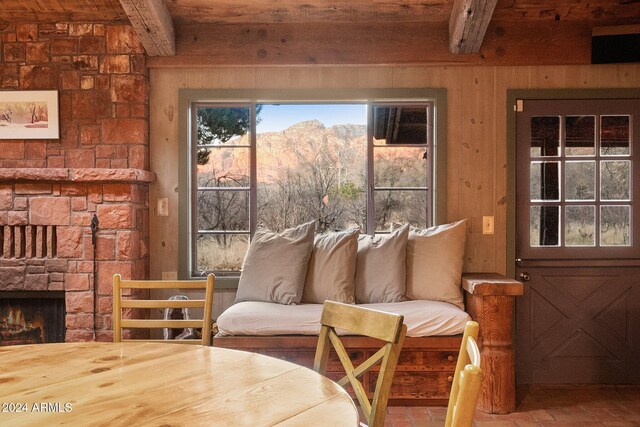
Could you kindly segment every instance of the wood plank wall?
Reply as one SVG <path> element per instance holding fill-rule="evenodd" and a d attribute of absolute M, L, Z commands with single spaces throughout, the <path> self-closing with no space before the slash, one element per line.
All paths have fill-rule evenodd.
<path fill-rule="evenodd" d="M 158 175 L 158 181 L 150 188 L 150 228 L 151 278 L 160 278 L 162 271 L 177 271 L 178 249 L 178 175 L 176 161 L 178 157 L 178 88 L 236 89 L 269 88 L 379 88 L 442 87 L 448 89 L 447 214 L 449 220 L 471 217 L 471 229 L 468 235 L 464 271 L 506 273 L 507 263 L 514 261 L 506 259 L 507 207 L 507 183 L 506 98 L 508 89 L 565 88 L 640 88 L 640 63 L 592 66 L 415 67 L 252 67 L 205 69 L 151 69 L 150 136 L 151 169 Z M 234 293 L 229 291 L 217 291 L 214 316 L 233 302 Z M 481 234 L 481 215 L 495 215 L 495 235 Z M 159 217 L 154 214 L 157 197 L 169 197 L 169 217 Z"/>

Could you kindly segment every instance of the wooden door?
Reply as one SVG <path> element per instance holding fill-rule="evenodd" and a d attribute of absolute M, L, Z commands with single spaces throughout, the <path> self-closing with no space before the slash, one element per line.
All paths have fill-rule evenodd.
<path fill-rule="evenodd" d="M 640 352 L 640 100 L 518 100 L 517 126 L 516 253 L 516 274 L 525 284 L 525 293 L 516 304 L 516 372 L 518 384 L 547 383 L 640 384 L 640 372 L 637 368 Z"/>

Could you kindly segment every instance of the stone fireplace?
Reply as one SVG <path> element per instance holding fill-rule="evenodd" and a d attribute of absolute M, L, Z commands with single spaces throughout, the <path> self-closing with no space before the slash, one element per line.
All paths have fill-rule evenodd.
<path fill-rule="evenodd" d="M 112 275 L 119 272 L 125 278 L 148 278 L 148 186 L 153 178 L 153 173 L 131 169 L 31 169 L 0 170 L 0 200 L 0 235 L 2 242 L 0 249 L 0 300 L 16 292 L 58 293 L 63 298 L 65 310 L 65 341 L 94 340 L 107 340 L 111 340 Z M 92 240 L 91 223 L 94 213 L 99 221 L 95 247 Z M 10 174 L 12 183 L 7 183 Z"/>
<path fill-rule="evenodd" d="M 16 331 L 24 329 L 26 334 L 36 334 L 38 321 L 24 317 L 36 311 L 60 310 L 45 307 L 49 301 L 40 301 L 30 308 L 25 306 L 31 300 L 56 296 L 63 303 L 64 341 L 101 340 L 111 340 L 112 275 L 119 272 L 125 278 L 148 279 L 148 191 L 154 176 L 149 170 L 149 81 L 144 50 L 132 26 L 122 23 L 62 22 L 36 22 L 0 25 L 0 90 L 58 90 L 60 138 L 56 139 L 0 139 L 0 301 L 6 302 L 18 292 L 27 297 L 19 301 L 12 298 L 10 330 Z M 95 214 L 99 222 L 96 243 L 92 242 L 91 221 Z"/>

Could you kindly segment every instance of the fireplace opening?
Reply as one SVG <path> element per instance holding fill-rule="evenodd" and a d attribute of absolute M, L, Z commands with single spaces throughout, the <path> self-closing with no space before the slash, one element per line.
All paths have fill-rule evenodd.
<path fill-rule="evenodd" d="M 43 292 L 0 292 L 0 346 L 64 342 L 65 334 L 65 303 L 64 292 L 51 291 Z"/>

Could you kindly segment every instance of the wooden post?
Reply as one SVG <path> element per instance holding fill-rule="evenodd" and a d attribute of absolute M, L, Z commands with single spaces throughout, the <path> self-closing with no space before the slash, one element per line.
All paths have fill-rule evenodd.
<path fill-rule="evenodd" d="M 494 414 L 506 414 L 515 411 L 515 359 L 513 343 L 514 302 L 515 296 L 523 295 L 523 286 L 520 282 L 498 274 L 490 273 L 471 273 L 463 275 L 462 285 L 465 290 L 465 302 L 466 310 L 480 326 L 481 367 L 484 375 L 478 409 L 484 412 Z"/>

